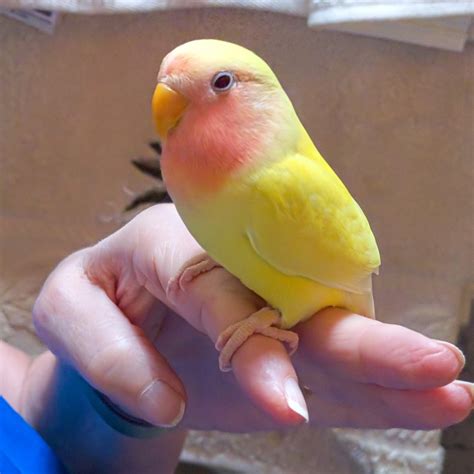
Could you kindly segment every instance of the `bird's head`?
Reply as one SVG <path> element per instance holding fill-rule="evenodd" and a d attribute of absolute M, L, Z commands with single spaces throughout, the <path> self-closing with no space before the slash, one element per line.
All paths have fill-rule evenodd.
<path fill-rule="evenodd" d="M 293 108 L 271 68 L 257 55 L 241 46 L 218 40 L 196 40 L 183 44 L 172 51 L 163 59 L 158 75 L 158 82 L 152 100 L 153 115 L 157 131 L 164 145 L 163 160 L 165 178 L 171 174 L 167 170 L 182 166 L 204 174 L 222 177 L 250 162 L 255 163 L 261 155 L 273 155 L 271 148 L 283 146 L 294 138 L 292 132 Z"/>
<path fill-rule="evenodd" d="M 172 51 L 163 59 L 158 75 L 158 83 L 152 100 L 153 112 L 158 134 L 162 140 L 166 140 L 189 110 L 196 111 L 204 115 L 217 113 L 230 116 L 244 108 L 259 109 L 265 101 L 270 100 L 281 88 L 277 79 L 268 65 L 254 53 L 238 45 L 218 40 L 196 40 L 183 44 Z"/>

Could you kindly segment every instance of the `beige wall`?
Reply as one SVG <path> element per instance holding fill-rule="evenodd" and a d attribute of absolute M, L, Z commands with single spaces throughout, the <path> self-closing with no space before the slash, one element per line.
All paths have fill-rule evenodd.
<path fill-rule="evenodd" d="M 303 19 L 275 14 L 216 9 L 111 17 L 64 16 L 55 36 L 46 35 L 0 16 L 0 336 L 35 353 L 42 348 L 32 335 L 28 309 L 41 280 L 62 256 L 107 234 L 118 224 L 106 218 L 117 214 L 128 200 L 123 187 L 140 190 L 151 183 L 131 168 L 128 159 L 147 151 L 146 142 L 154 137 L 148 104 L 162 55 L 181 42 L 197 37 L 214 37 L 238 42 L 261 54 L 275 70 L 320 149 L 354 194 L 372 222 L 382 254 L 383 266 L 375 284 L 378 318 L 402 323 L 437 337 L 453 338 L 457 331 L 462 287 L 473 278 L 473 90 L 474 45 L 461 54 L 330 32 L 316 32 L 307 28 Z M 436 449 L 436 435 L 404 440 L 392 433 L 404 454 L 423 473 L 422 466 L 439 467 L 440 451 Z M 368 443 L 370 434 L 358 440 L 369 467 L 376 464 L 380 442 Z M 376 435 L 383 445 L 393 442 Z M 414 451 L 425 453 L 422 463 Z"/>

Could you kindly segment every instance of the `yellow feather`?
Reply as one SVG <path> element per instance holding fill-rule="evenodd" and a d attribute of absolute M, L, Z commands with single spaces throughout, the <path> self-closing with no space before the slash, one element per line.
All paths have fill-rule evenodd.
<path fill-rule="evenodd" d="M 282 327 L 288 328 L 309 317 L 324 307 L 339 306 L 370 317 L 374 317 L 371 281 L 371 274 L 380 266 L 380 257 L 375 240 L 363 212 L 336 175 L 319 154 L 300 124 L 302 139 L 297 152 L 229 182 L 213 199 L 194 207 L 191 212 L 184 206 L 180 211 L 188 227 L 208 253 L 249 287 L 282 313 Z"/>

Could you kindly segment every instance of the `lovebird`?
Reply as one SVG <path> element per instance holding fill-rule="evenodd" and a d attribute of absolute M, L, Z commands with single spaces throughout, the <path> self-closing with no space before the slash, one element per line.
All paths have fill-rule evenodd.
<path fill-rule="evenodd" d="M 284 342 L 292 353 L 297 348 L 298 336 L 291 328 L 327 307 L 340 307 L 370 317 L 375 317 L 371 274 L 379 272 L 380 256 L 375 239 L 365 215 L 345 186 L 318 151 L 298 117 L 291 102 L 270 67 L 258 56 L 242 46 L 218 40 L 204 39 L 182 44 L 166 55 L 161 64 L 152 101 L 152 111 L 157 131 L 163 146 L 161 164 L 164 181 L 179 214 L 189 231 L 206 252 L 186 265 L 168 287 L 170 293 L 182 289 L 195 277 L 217 266 L 222 266 L 263 299 L 267 306 L 223 331 L 216 342 L 221 370 L 230 370 L 232 356 L 252 334 L 259 333 Z"/>

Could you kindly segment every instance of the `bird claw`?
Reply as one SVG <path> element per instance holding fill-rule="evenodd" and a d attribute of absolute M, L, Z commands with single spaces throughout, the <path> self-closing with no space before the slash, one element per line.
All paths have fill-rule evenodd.
<path fill-rule="evenodd" d="M 236 351 L 245 343 L 248 338 L 254 334 L 260 334 L 285 343 L 288 347 L 289 354 L 291 355 L 297 350 L 299 338 L 297 334 L 291 331 L 284 330 L 274 326 L 280 323 L 280 315 L 278 311 L 269 307 L 265 307 L 254 313 L 249 317 L 230 326 L 223 331 L 219 336 L 215 345 L 216 349 L 220 351 L 219 360 L 220 370 L 224 372 L 231 370 L 231 360 Z"/>
<path fill-rule="evenodd" d="M 186 290 L 187 285 L 200 275 L 220 266 L 217 262 L 210 258 L 207 254 L 203 253 L 193 258 L 186 263 L 175 276 L 170 279 L 167 285 L 166 291 L 167 297 L 172 301 L 178 292 Z"/>

